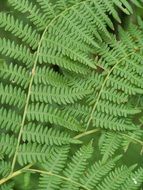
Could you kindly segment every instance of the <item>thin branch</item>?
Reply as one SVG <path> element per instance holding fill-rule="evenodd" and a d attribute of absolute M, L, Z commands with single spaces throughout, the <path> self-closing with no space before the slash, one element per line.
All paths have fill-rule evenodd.
<path fill-rule="evenodd" d="M 137 143 L 138 143 L 143 146 L 143 141 L 142 141 L 138 139 L 133 137 L 126 134 L 124 134 L 122 135 L 132 140 Z"/>
<path fill-rule="evenodd" d="M 84 132 L 79 134 L 72 138 L 77 139 L 84 137 L 88 135 L 93 134 L 102 130 L 99 128 L 97 129 L 95 129 Z M 143 146 L 143 141 L 142 141 L 138 139 L 133 137 L 126 134 L 122 134 L 122 133 L 120 134 L 124 137 L 126 137 L 141 145 Z"/>
<path fill-rule="evenodd" d="M 52 176 L 54 176 L 63 180 L 63 181 L 67 181 L 71 183 L 72 184 L 76 185 L 76 186 L 84 188 L 86 190 L 90 190 L 90 189 L 80 183 L 77 182 L 72 180 L 69 178 L 62 176 L 61 176 L 57 174 L 55 174 L 51 172 L 41 170 L 35 169 L 26 169 L 24 170 L 32 172 L 36 173 L 34 172 L 47 175 Z"/>
<path fill-rule="evenodd" d="M 84 132 L 74 137 L 74 139 L 78 139 L 83 137 L 97 132 L 101 130 L 98 128 L 99 129 L 95 129 Z"/>
<path fill-rule="evenodd" d="M 23 173 L 25 170 L 26 169 L 30 168 L 33 164 L 30 164 L 28 165 L 23 168 L 12 173 L 8 176 L 0 180 L 0 185 L 4 184 L 4 183 L 13 178 Z"/>
<path fill-rule="evenodd" d="M 12 161 L 11 172 L 13 172 L 15 165 L 16 161 L 19 148 L 20 143 L 23 130 L 26 118 L 28 108 L 31 92 L 31 90 L 35 74 L 35 72 L 39 56 L 41 46 L 45 35 L 47 30 L 47 26 L 43 33 L 39 43 L 35 59 L 31 75 L 31 77 L 29 85 L 27 97 L 25 106 L 22 120 L 21 125 L 20 131 L 19 132 L 18 139 L 16 147 L 16 150 Z"/>

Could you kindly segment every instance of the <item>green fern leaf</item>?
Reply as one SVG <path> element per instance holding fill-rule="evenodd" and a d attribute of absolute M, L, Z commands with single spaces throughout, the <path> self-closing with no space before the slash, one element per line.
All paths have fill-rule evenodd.
<path fill-rule="evenodd" d="M 46 127 L 40 125 L 38 126 L 31 124 L 24 126 L 24 128 L 22 138 L 24 142 L 28 141 L 29 142 L 33 142 L 41 144 L 54 145 L 62 145 L 72 143 L 82 143 L 78 140 L 76 140 L 72 139 L 68 133 L 59 131 L 60 130 L 49 128 L 51 129 L 45 128 Z"/>
<path fill-rule="evenodd" d="M 140 187 L 142 183 L 143 179 L 143 168 L 139 168 L 138 170 L 131 174 L 131 176 L 129 176 L 129 177 L 126 181 L 121 187 L 121 190 L 127 189 L 130 190 L 134 190 L 132 189 L 137 190 L 140 188 Z"/>
<path fill-rule="evenodd" d="M 41 14 L 39 8 L 38 10 L 37 6 L 33 5 L 33 3 L 32 3 L 27 0 L 18 0 L 20 1 L 14 0 L 8 0 L 9 4 L 14 7 L 14 8 L 20 12 L 25 13 L 29 13 L 30 15 L 28 17 L 32 23 L 36 26 L 39 31 L 40 29 L 40 31 L 44 29 L 45 27 L 46 20 L 44 15 Z"/>
<path fill-rule="evenodd" d="M 0 52 L 5 55 L 10 57 L 27 64 L 28 65 L 29 63 L 30 65 L 33 59 L 32 55 L 27 47 L 22 45 L 15 44 L 15 43 L 13 40 L 11 43 L 11 41 L 4 38 L 2 39 L 1 37 L 0 42 Z"/>
<path fill-rule="evenodd" d="M 69 82 L 67 78 L 65 76 L 58 73 L 48 67 L 48 68 L 44 66 L 45 67 L 39 68 L 37 67 L 36 73 L 34 79 L 34 84 L 37 85 L 43 84 L 44 85 L 49 85 L 57 87 L 67 87 Z"/>
<path fill-rule="evenodd" d="M 21 87 L 25 89 L 27 88 L 29 80 L 29 76 L 27 70 L 24 68 L 16 64 L 12 63 L 9 64 L 3 63 L 1 67 L 0 68 L 0 77 L 6 80 L 9 80 L 10 83 L 19 85 Z"/>
<path fill-rule="evenodd" d="M 80 181 L 81 181 L 81 183 L 89 189 L 93 189 L 96 188 L 97 184 L 99 184 L 103 178 L 105 176 L 110 172 L 115 165 L 115 162 L 117 158 L 112 160 L 111 160 L 104 163 L 100 161 L 91 166 L 86 172 L 83 176 Z"/>
<path fill-rule="evenodd" d="M 64 126 L 64 127 L 74 131 L 79 131 L 83 130 L 79 122 L 73 118 L 69 116 L 70 115 L 63 111 L 60 111 L 59 109 L 51 107 L 50 105 L 39 104 L 33 105 L 35 104 L 31 104 L 27 113 L 27 119 L 30 121 L 34 121 L 34 120 L 42 122 L 50 122 L 52 124 L 61 125 L 59 126 Z"/>
<path fill-rule="evenodd" d="M 1 187 L 0 185 L 0 190 L 14 190 L 14 183 L 12 181 L 11 183 L 5 184 L 4 183 Z"/>
<path fill-rule="evenodd" d="M 9 130 L 15 132 L 17 132 L 19 130 L 20 126 L 19 126 L 21 119 L 21 115 L 14 111 L 9 109 L 9 110 L 2 108 L 0 110 L 0 117 L 1 115 L 0 120 L 0 128 L 4 130 L 5 128 L 5 130 Z"/>
<path fill-rule="evenodd" d="M 67 166 L 67 167 L 63 172 L 64 175 L 70 180 L 78 181 L 78 180 L 84 171 L 86 167 L 87 163 L 87 161 L 91 156 L 93 152 L 93 148 L 91 143 L 90 143 L 86 146 L 80 147 L 82 148 L 78 151 L 76 153 L 73 157 L 71 161 Z M 61 187 L 64 189 L 71 189 L 71 188 L 75 189 L 77 188 L 71 185 L 73 184 L 66 183 Z"/>
<path fill-rule="evenodd" d="M 11 85 L 7 86 L 9 85 L 3 86 L 2 82 L 1 84 L 0 82 L 0 103 L 3 104 L 7 104 L 11 105 L 16 106 L 19 108 L 23 108 L 24 106 L 25 101 L 26 97 L 25 93 L 19 88 L 14 87 Z"/>
<path fill-rule="evenodd" d="M 7 156 L 10 157 L 14 154 L 16 145 L 17 143 L 17 139 L 13 136 L 11 136 L 7 134 L 2 133 L 0 136 L 0 152 L 5 155 L 9 155 Z"/>
<path fill-rule="evenodd" d="M 65 147 L 55 149 L 55 151 L 52 156 L 48 159 L 47 163 L 43 164 L 44 169 L 45 169 L 50 172 L 56 173 L 56 174 L 60 172 L 61 172 L 64 167 L 67 157 L 67 155 L 69 151 L 69 147 L 65 146 Z M 61 181 L 62 180 L 54 176 L 50 176 L 43 174 L 40 176 L 39 185 L 39 190 L 44 190 L 49 189 L 53 190 L 58 189 L 59 184 L 60 186 Z"/>
<path fill-rule="evenodd" d="M 109 132 L 111 133 L 107 132 L 109 133 L 103 133 L 101 137 L 99 137 L 103 140 L 101 141 L 102 140 L 98 141 L 101 143 L 99 144 L 101 153 L 103 155 L 102 160 L 104 162 L 108 160 L 115 152 L 121 145 L 121 135 L 117 133 L 113 133 Z"/>
<path fill-rule="evenodd" d="M 1 176 L 6 177 L 10 172 L 11 166 L 10 162 L 2 161 L 0 161 L 0 167 L 1 165 L 0 171 L 0 175 L 3 175 Z"/>
<path fill-rule="evenodd" d="M 28 163 L 33 163 L 33 164 L 37 162 L 44 163 L 42 162 L 46 162 L 51 153 L 51 147 L 49 147 L 45 145 L 44 146 L 36 144 L 37 143 L 30 144 L 32 143 L 27 143 L 29 144 L 24 144 L 20 145 L 19 151 L 18 152 L 18 156 L 17 158 L 20 165 L 22 165 L 22 166 L 27 164 Z"/>
<path fill-rule="evenodd" d="M 83 99 L 83 97 L 92 92 L 89 90 L 82 89 L 80 90 L 75 88 L 71 88 L 65 87 L 67 88 L 62 87 L 61 89 L 61 87 L 57 88 L 59 87 L 44 86 L 38 85 L 40 86 L 33 86 L 32 90 L 31 91 L 31 100 L 34 101 L 48 103 L 52 104 L 54 102 L 60 104 L 66 105 L 67 104 L 76 102 L 78 100 Z"/>
<path fill-rule="evenodd" d="M 128 177 L 128 175 L 129 177 L 131 173 L 131 169 L 124 166 L 119 167 L 121 168 L 116 168 L 115 171 L 109 173 L 109 176 L 106 177 L 101 184 L 98 185 L 97 189 L 100 190 L 110 190 L 108 189 L 112 190 L 115 190 L 119 188 L 120 188 L 121 185 L 125 183 Z M 112 183 L 109 182 L 112 181 Z"/>
<path fill-rule="evenodd" d="M 7 14 L 3 12 L 1 12 L 0 15 L 0 27 L 4 27 L 6 31 L 9 31 L 17 37 L 21 39 L 24 42 L 34 49 L 36 49 L 38 45 L 38 42 L 40 38 L 39 34 L 35 33 L 37 32 L 33 30 L 33 28 L 27 25 L 24 26 L 24 23 L 16 19 L 12 16 L 9 14 Z"/>

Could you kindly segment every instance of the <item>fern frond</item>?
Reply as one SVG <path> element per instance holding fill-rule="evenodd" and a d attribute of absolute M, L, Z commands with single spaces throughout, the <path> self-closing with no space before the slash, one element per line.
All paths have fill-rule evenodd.
<path fill-rule="evenodd" d="M 134 190 L 132 189 L 137 190 L 140 188 L 140 187 L 143 181 L 143 168 L 139 168 L 138 170 L 131 174 L 124 184 L 121 186 L 121 190 L 127 189 L 130 190 Z"/>
<path fill-rule="evenodd" d="M 55 148 L 55 151 L 54 149 L 53 153 L 46 163 L 42 164 L 42 167 L 46 170 L 51 172 L 58 173 L 64 169 L 64 166 L 68 156 L 69 150 L 69 146 L 62 146 L 64 147 L 59 147 Z"/>
<path fill-rule="evenodd" d="M 131 175 L 132 168 L 128 168 L 124 166 L 119 167 L 121 168 L 116 168 L 114 171 L 110 172 L 108 176 L 105 178 L 104 179 L 102 183 L 97 186 L 97 190 L 115 190 L 119 188 L 120 188 L 120 186 L 124 184 L 129 176 Z M 112 182 L 112 183 L 109 182 L 113 181 Z"/>
<path fill-rule="evenodd" d="M 24 128 L 22 138 L 24 142 L 28 141 L 29 142 L 33 142 L 41 144 L 54 145 L 62 145 L 72 143 L 81 143 L 79 142 L 81 141 L 72 139 L 68 133 L 59 131 L 60 130 L 50 128 L 50 129 L 46 127 L 39 125 L 38 126 L 31 124 L 24 126 Z"/>
<path fill-rule="evenodd" d="M 32 5 L 34 4 L 30 2 L 27 0 L 18 0 L 20 1 L 14 0 L 8 0 L 9 4 L 15 8 L 13 9 L 15 9 L 20 12 L 23 13 L 29 13 L 28 18 L 37 28 L 37 29 L 41 31 L 42 30 L 45 28 L 46 18 L 45 20 L 45 15 L 42 15 L 36 5 Z"/>
<path fill-rule="evenodd" d="M 102 156 L 103 154 L 102 161 L 104 162 L 108 160 L 110 156 L 111 158 L 112 156 L 115 152 L 121 145 L 121 139 L 122 141 L 121 135 L 117 133 L 107 132 L 105 134 L 104 132 L 100 138 L 99 145 Z"/>
<path fill-rule="evenodd" d="M 137 141 L 140 142 L 141 147 L 143 144 L 143 143 L 141 143 L 143 141 L 141 141 L 143 134 L 142 130 L 138 129 L 136 129 L 136 130 L 132 132 L 128 132 L 127 134 L 123 134 L 122 137 L 123 141 L 122 139 L 122 146 L 125 152 L 127 151 L 131 143 L 136 143 Z"/>
<path fill-rule="evenodd" d="M 7 156 L 10 157 L 14 154 L 17 141 L 17 140 L 14 136 L 7 134 L 2 133 L 0 136 L 0 152 L 5 155 L 9 155 Z"/>
<path fill-rule="evenodd" d="M 115 117 L 115 116 L 109 114 L 109 115 L 105 112 L 102 113 L 102 110 L 99 111 L 101 112 L 95 111 L 92 118 L 93 122 L 93 124 L 92 125 L 97 128 L 101 128 L 113 130 L 125 131 L 126 130 L 132 130 L 136 128 L 130 126 L 124 118 Z M 86 106 L 78 104 L 75 104 L 73 108 L 73 106 L 66 107 L 65 110 L 68 113 L 76 118 L 80 118 L 81 122 L 86 124 L 90 117 L 92 111 L 92 107 L 90 106 Z M 138 113 L 138 110 L 134 110 L 133 113 Z M 108 106 L 105 109 L 109 110 Z M 103 109 L 104 109 L 104 105 L 102 108 Z"/>
<path fill-rule="evenodd" d="M 113 1 L 117 7 L 121 9 L 124 13 L 129 14 L 129 13 L 133 13 L 133 9 L 131 5 L 127 0 L 123 0 L 117 1 L 118 0 L 113 0 Z"/>
<path fill-rule="evenodd" d="M 129 11 L 123 7 L 121 2 L 116 0 L 112 1 L 112 0 L 107 1 L 105 0 L 103 2 L 104 7 L 106 7 L 106 9 L 109 13 L 110 14 L 115 18 L 113 19 L 116 19 L 120 24 L 121 22 L 120 18 L 117 12 L 114 7 L 115 5 L 119 7 L 123 11 L 127 14 L 129 14 Z M 124 1 L 124 7 L 126 5 Z M 130 8 L 131 10 L 131 5 Z M 129 7 L 129 4 L 128 5 Z"/>
<path fill-rule="evenodd" d="M 84 89 L 80 89 L 64 87 L 60 88 L 62 87 L 43 86 L 39 85 L 40 86 L 33 86 L 32 90 L 31 91 L 31 100 L 34 101 L 48 103 L 52 104 L 54 102 L 60 104 L 66 105 L 67 104 L 76 102 L 76 101 L 84 98 L 87 94 L 91 93 L 91 91 Z"/>
<path fill-rule="evenodd" d="M 117 76 L 114 76 L 107 81 L 107 86 L 109 87 L 111 86 L 115 89 L 124 91 L 126 94 L 132 95 L 137 94 L 141 94 L 143 93 L 143 89 L 137 87 L 130 84 L 130 82 L 124 80 L 126 79 L 122 78 L 121 78 Z"/>
<path fill-rule="evenodd" d="M 50 155 L 51 151 L 51 147 L 44 145 L 44 146 L 36 144 L 37 143 L 29 143 L 27 144 L 21 144 L 19 149 L 17 159 L 20 165 L 25 165 L 29 163 L 34 163 L 38 162 L 42 163 L 46 162 L 48 158 Z"/>
<path fill-rule="evenodd" d="M 64 127 L 74 131 L 79 131 L 83 130 L 79 122 L 75 119 L 71 117 L 70 116 L 70 115 L 65 112 L 60 110 L 56 108 L 51 107 L 50 105 L 38 104 L 31 104 L 27 113 L 27 119 L 30 121 L 34 121 L 34 120 L 42 122 L 50 122 L 52 124 L 56 124 Z"/>
<path fill-rule="evenodd" d="M 34 30 L 31 26 L 27 25 L 23 25 L 25 24 L 23 22 L 18 20 L 19 19 L 15 19 L 12 15 L 4 13 L 5 12 L 1 12 L 0 15 L 0 28 L 3 27 L 4 27 L 6 31 L 9 31 L 17 37 L 19 38 L 33 49 L 36 49 L 38 45 L 38 42 L 40 38 L 40 35 L 35 31 Z"/>
<path fill-rule="evenodd" d="M 41 165 L 45 168 L 44 169 L 50 172 L 57 173 L 61 172 L 63 170 L 65 163 L 66 162 L 69 150 L 69 147 L 65 146 L 66 147 L 63 147 L 55 149 L 54 153 L 53 153 L 52 157 L 50 157 L 46 163 Z M 51 189 L 57 189 L 57 186 L 59 186 L 61 182 L 61 179 L 58 178 L 53 176 L 48 176 L 44 174 L 41 174 L 39 182 L 39 188 L 40 190 Z"/>
<path fill-rule="evenodd" d="M 14 183 L 12 182 L 10 183 L 1 185 L 0 188 L 0 190 L 14 190 Z"/>
<path fill-rule="evenodd" d="M 78 181 L 78 180 L 82 174 L 85 169 L 87 165 L 87 161 L 91 156 L 93 152 L 93 148 L 91 143 L 90 143 L 86 146 L 82 146 L 79 151 L 78 150 L 74 156 L 73 156 L 71 161 L 67 166 L 67 167 L 63 172 L 63 173 L 67 178 L 71 180 Z M 74 190 L 74 186 L 71 185 L 73 184 L 66 183 L 61 187 L 64 189 L 69 189 L 73 188 Z"/>
<path fill-rule="evenodd" d="M 83 65 L 88 66 L 94 69 L 96 69 L 96 66 L 93 60 L 89 58 L 89 56 L 80 50 L 76 49 L 76 48 L 71 46 L 72 43 L 68 42 L 62 42 L 58 39 L 54 38 L 56 37 L 52 35 L 48 35 L 46 38 L 46 41 L 43 42 L 42 45 L 39 58 L 40 63 L 45 62 L 55 63 L 58 61 L 54 61 L 57 59 L 57 60 L 60 59 L 56 56 L 60 55 L 60 58 L 63 54 L 63 59 L 65 55 L 66 56 L 72 60 L 72 61 L 76 61 Z M 63 60 L 60 60 L 61 64 L 62 64 Z M 53 34 L 54 30 L 52 33 Z M 58 55 L 57 53 L 58 50 Z M 54 59 L 55 57 L 55 60 Z"/>
<path fill-rule="evenodd" d="M 48 67 L 48 69 L 45 65 L 44 67 L 40 68 L 37 67 L 36 73 L 34 79 L 34 84 L 39 85 L 41 84 L 46 85 L 51 85 L 57 87 L 66 87 L 68 86 L 68 82 L 69 82 L 67 78 L 65 76 L 58 73 Z"/>
<path fill-rule="evenodd" d="M 0 175 L 4 177 L 8 175 L 10 171 L 11 167 L 11 166 L 10 162 L 2 161 L 0 161 L 0 167 L 1 165 L 0 170 Z"/>
<path fill-rule="evenodd" d="M 11 83 L 19 85 L 23 88 L 26 89 L 28 85 L 29 80 L 29 76 L 30 76 L 25 68 L 22 67 L 17 65 L 17 64 L 12 63 L 8 64 L 4 63 L 0 66 L 0 78 L 7 80 L 11 81 L 9 82 Z"/>
<path fill-rule="evenodd" d="M 0 103 L 2 104 L 6 104 L 16 106 L 19 108 L 23 108 L 25 101 L 26 97 L 25 92 L 24 92 L 19 88 L 11 86 L 13 85 L 9 85 L 3 86 L 2 82 L 1 84 L 0 82 Z"/>
<path fill-rule="evenodd" d="M 1 38 L 0 41 L 0 51 L 3 55 L 8 56 L 9 56 L 9 57 L 22 62 L 26 64 L 27 65 L 31 65 L 31 63 L 33 59 L 32 54 L 31 54 L 29 49 L 25 46 L 16 44 L 14 41 L 10 41 L 10 40 L 5 38 Z"/>
<path fill-rule="evenodd" d="M 111 103 L 106 100 L 107 101 L 101 100 L 99 100 L 99 102 L 96 109 L 97 109 L 98 112 L 102 112 L 110 115 L 117 116 L 122 116 L 127 117 L 127 116 L 132 114 L 133 115 L 141 112 L 140 111 L 140 110 L 127 107 L 127 105 L 123 104 L 119 104 L 121 105 Z"/>
<path fill-rule="evenodd" d="M 4 129 L 7 130 L 11 131 L 16 132 L 19 130 L 20 126 L 21 119 L 21 115 L 11 109 L 10 111 L 10 109 L 8 110 L 4 108 L 1 108 L 0 111 L 0 117 L 1 115 L 0 120 L 0 128 L 4 130 Z"/>
<path fill-rule="evenodd" d="M 51 0 L 36 0 L 39 4 L 44 14 L 48 20 L 54 19 L 57 15 L 57 12 L 56 5 L 51 2 L 49 1 Z"/>
<path fill-rule="evenodd" d="M 94 104 L 95 100 L 95 96 L 97 96 L 97 91 L 99 91 L 99 88 L 100 90 L 105 79 L 104 76 L 102 76 L 96 73 L 92 72 L 91 75 L 85 76 L 82 79 L 78 77 L 69 77 L 69 85 L 71 85 L 73 87 L 89 89 L 95 89 L 95 94 L 94 92 L 92 96 L 92 94 L 88 97 L 87 98 L 90 105 Z M 113 102 L 117 104 L 123 103 L 127 102 L 129 94 L 126 94 L 121 91 L 117 90 L 119 89 L 114 88 L 114 86 L 113 84 L 111 89 L 111 87 L 107 85 L 102 92 L 101 97 L 101 99 L 111 101 L 109 102 Z M 110 80 L 109 78 L 108 80 Z M 121 85 L 123 85 L 122 83 Z M 110 87 L 110 91 L 109 89 Z"/>
<path fill-rule="evenodd" d="M 88 189 L 92 189 L 96 188 L 97 184 L 98 184 L 102 181 L 103 177 L 104 177 L 112 170 L 115 165 L 115 163 L 116 159 L 111 159 L 111 160 L 104 163 L 100 161 L 91 166 L 86 172 L 80 180 L 82 184 L 88 188 Z"/>
<path fill-rule="evenodd" d="M 61 67 L 69 70 L 70 71 L 74 71 L 75 73 L 79 73 L 83 74 L 87 73 L 88 67 L 84 65 L 80 64 L 82 63 L 77 64 L 75 64 L 75 62 L 74 62 L 69 58 L 65 56 L 60 55 L 62 54 L 56 54 L 58 53 L 53 54 L 53 51 L 52 53 L 50 49 L 47 53 L 45 50 L 45 48 L 42 48 L 44 49 L 40 52 L 39 57 L 39 62 L 42 63 L 44 62 L 47 63 L 60 66 Z M 77 62 L 78 63 L 78 60 Z"/>

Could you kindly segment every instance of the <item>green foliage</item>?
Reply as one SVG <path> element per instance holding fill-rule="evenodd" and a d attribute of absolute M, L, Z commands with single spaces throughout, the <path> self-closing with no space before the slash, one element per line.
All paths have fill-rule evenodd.
<path fill-rule="evenodd" d="M 55 190 L 123 190 L 141 190 L 143 179 L 143 167 L 139 160 L 143 145 L 142 115 L 143 111 L 143 85 L 142 81 L 143 73 L 143 22 L 141 16 L 135 14 L 135 9 L 142 9 L 143 4 L 142 0 L 68 0 L 33 0 L 8 0 L 7 5 L 11 11 L 0 11 L 0 18 L 0 58 L 0 172 L 0 190 L 24 189 Z M 128 157 L 128 152 L 133 152 L 133 145 L 136 149 L 136 155 L 132 158 Z M 125 30 L 124 26 L 124 17 L 131 18 Z M 18 186 L 17 181 L 24 185 Z"/>

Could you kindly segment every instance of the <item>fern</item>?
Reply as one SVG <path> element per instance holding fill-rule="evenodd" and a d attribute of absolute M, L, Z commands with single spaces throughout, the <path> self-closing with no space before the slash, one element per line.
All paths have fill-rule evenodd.
<path fill-rule="evenodd" d="M 35 142 L 35 144 L 33 143 L 34 144 L 27 143 L 29 144 L 24 144 L 21 146 L 20 146 L 18 154 L 18 161 L 20 164 L 21 165 L 26 165 L 28 163 L 42 162 L 46 162 L 47 159 L 51 151 L 51 148 L 46 146 L 37 145 Z"/>
<path fill-rule="evenodd" d="M 33 31 L 32 27 L 31 27 L 27 25 L 24 26 L 24 23 L 20 21 L 19 20 L 14 18 L 12 15 L 4 13 L 1 12 L 0 17 L 1 22 L 0 26 L 5 28 L 5 30 L 12 32 L 15 36 L 20 38 L 21 40 L 34 49 L 37 48 L 38 44 L 39 43 L 37 43 L 40 38 L 40 35 L 35 31 Z"/>
<path fill-rule="evenodd" d="M 37 126 L 30 124 L 24 127 L 23 134 L 22 138 L 24 142 L 28 141 L 29 142 L 35 142 L 40 144 L 55 145 L 62 145 L 72 143 L 81 143 L 80 141 L 75 139 L 71 138 L 69 134 L 65 132 L 62 132 L 58 130 L 50 128 L 49 129 L 44 127 L 45 126 Z"/>
<path fill-rule="evenodd" d="M 66 146 L 59 149 L 56 149 L 54 152 L 53 156 L 50 159 L 49 157 L 48 163 L 44 164 L 43 167 L 47 170 L 51 172 L 58 173 L 64 168 L 64 165 L 67 159 L 67 155 L 69 151 L 69 147 Z M 57 187 L 61 182 L 61 180 L 57 178 L 52 176 L 48 176 L 44 174 L 41 174 L 41 176 L 39 182 L 39 189 L 42 189 L 40 190 L 47 188 L 52 189 L 56 189 Z"/>
<path fill-rule="evenodd" d="M 121 166 L 120 168 L 116 168 L 115 171 L 109 173 L 109 176 L 106 178 L 104 180 L 101 185 L 98 186 L 97 189 L 102 189 L 100 190 L 104 189 L 108 190 L 109 189 L 117 189 L 123 185 L 126 180 L 127 176 L 129 176 L 131 172 L 131 170 L 132 169 L 128 168 Z M 114 182 L 112 184 L 108 182 L 111 180 Z"/>
<path fill-rule="evenodd" d="M 141 163 L 137 167 L 138 158 L 129 159 L 129 164 L 124 160 L 127 153 L 132 152 L 135 145 L 137 153 L 142 152 L 143 143 L 142 122 L 142 102 L 143 86 L 142 82 L 143 70 L 142 58 L 143 54 L 143 22 L 141 16 L 134 14 L 134 7 L 141 9 L 143 4 L 141 0 L 73 0 L 59 0 L 53 1 L 47 0 L 8 0 L 8 6 L 11 11 L 0 11 L 0 29 L 2 33 L 0 37 L 0 53 L 1 57 L 0 64 L 0 158 L 0 189 L 7 190 L 16 188 L 17 184 L 16 180 L 20 179 L 24 183 L 23 177 L 28 175 L 28 183 L 24 188 L 44 190 L 80 190 L 90 190 L 94 189 L 101 190 L 115 190 L 120 189 L 139 190 L 143 181 L 143 169 Z M 136 20 L 124 29 L 122 22 L 122 14 Z M 9 179 L 15 184 L 9 183 Z"/>
<path fill-rule="evenodd" d="M 0 187 L 1 190 L 12 190 L 14 185 L 13 183 L 8 183 L 10 184 L 5 184 Z"/>
<path fill-rule="evenodd" d="M 7 176 L 9 174 L 11 166 L 9 161 L 9 163 L 5 161 L 1 161 L 1 165 L 0 174 L 2 176 Z"/>
<path fill-rule="evenodd" d="M 1 136 L 0 140 L 1 148 L 2 149 L 0 149 L 2 154 L 8 155 L 10 157 L 14 154 L 15 150 L 15 147 L 17 143 L 17 141 L 14 136 L 10 136 L 7 134 L 2 133 Z"/>

